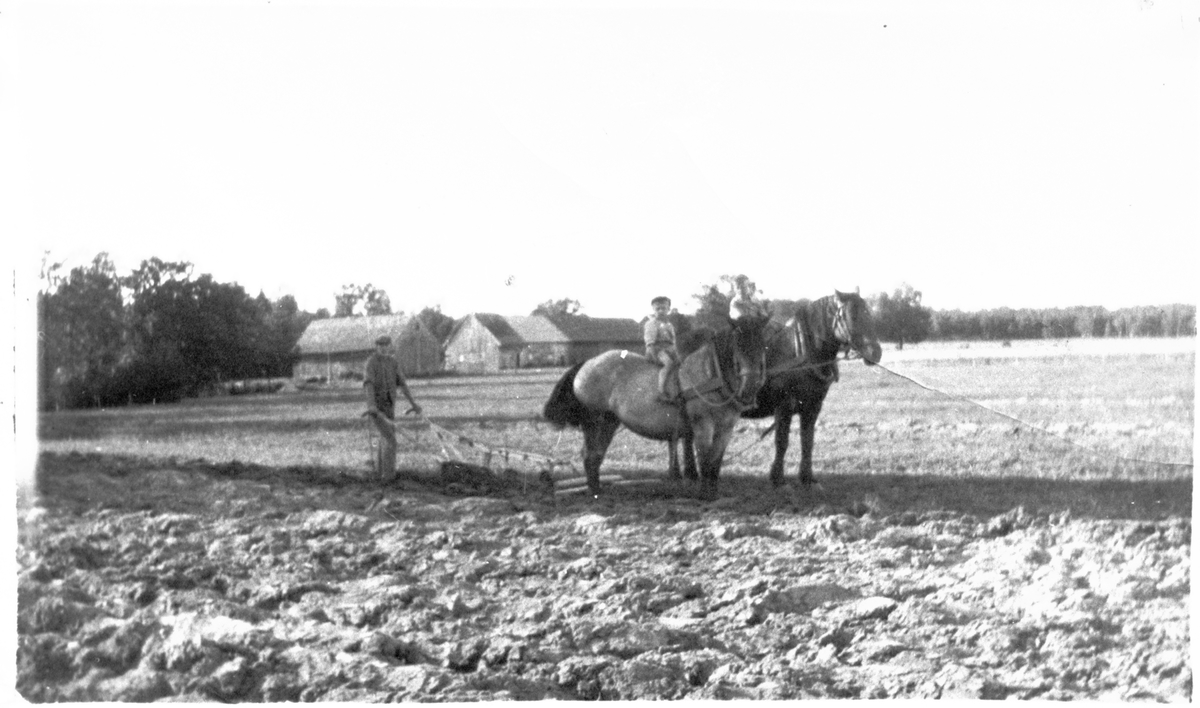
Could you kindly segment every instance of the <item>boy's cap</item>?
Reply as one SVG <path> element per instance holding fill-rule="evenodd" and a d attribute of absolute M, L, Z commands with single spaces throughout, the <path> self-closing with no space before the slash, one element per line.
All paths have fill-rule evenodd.
<path fill-rule="evenodd" d="M 654 306 L 658 305 L 659 303 L 663 303 L 669 306 L 671 302 L 670 298 L 665 296 L 659 296 L 651 299 L 651 305 Z"/>
<path fill-rule="evenodd" d="M 390 346 L 392 342 L 390 336 L 386 335 L 382 335 L 376 339 L 375 342 L 376 345 Z"/>

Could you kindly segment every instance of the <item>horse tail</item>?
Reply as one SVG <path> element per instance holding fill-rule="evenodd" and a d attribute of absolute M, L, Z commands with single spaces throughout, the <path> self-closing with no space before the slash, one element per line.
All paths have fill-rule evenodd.
<path fill-rule="evenodd" d="M 543 417 L 557 428 L 561 429 L 567 426 L 581 427 L 586 420 L 589 411 L 577 397 L 574 392 L 574 383 L 576 376 L 583 364 L 581 363 L 570 368 L 562 377 L 555 386 L 543 409 Z"/>

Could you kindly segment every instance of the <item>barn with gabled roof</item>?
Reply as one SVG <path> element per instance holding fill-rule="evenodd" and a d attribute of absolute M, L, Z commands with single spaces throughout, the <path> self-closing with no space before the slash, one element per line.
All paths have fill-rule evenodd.
<path fill-rule="evenodd" d="M 503 316 L 492 313 L 471 313 L 458 322 L 445 343 L 445 369 L 462 373 L 489 373 L 507 369 L 542 366 L 558 366 L 566 362 L 568 339 L 545 316 Z"/>
<path fill-rule="evenodd" d="M 377 315 L 318 319 L 311 322 L 302 334 L 297 344 L 299 359 L 293 370 L 293 378 L 304 380 L 322 380 L 328 382 L 343 380 L 361 380 L 367 359 L 375 349 L 375 340 L 383 334 L 392 337 L 392 353 L 398 360 L 403 374 L 407 376 L 436 372 L 441 369 L 441 349 L 437 338 L 419 323 L 416 318 L 405 315 Z"/>
<path fill-rule="evenodd" d="M 566 366 L 584 361 L 604 351 L 615 349 L 627 349 L 641 353 L 643 346 L 640 325 L 632 319 L 598 318 L 566 315 L 552 318 L 540 315 L 520 316 L 503 316 L 491 313 L 473 313 L 460 320 L 447 340 L 445 347 L 445 369 L 464 373 L 483 373 L 520 368 Z"/>
<path fill-rule="evenodd" d="M 566 363 L 570 365 L 582 362 L 606 351 L 617 349 L 624 349 L 641 354 L 645 349 L 641 325 L 633 319 L 617 318 L 596 318 L 583 315 L 561 315 L 551 319 L 555 326 L 566 335 L 569 342 Z"/>

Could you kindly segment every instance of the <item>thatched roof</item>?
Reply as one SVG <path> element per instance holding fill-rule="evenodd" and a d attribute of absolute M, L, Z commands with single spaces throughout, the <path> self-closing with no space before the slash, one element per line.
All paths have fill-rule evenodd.
<path fill-rule="evenodd" d="M 376 337 L 386 334 L 392 337 L 394 344 L 400 344 L 402 339 L 409 338 L 419 333 L 412 327 L 415 318 L 405 315 L 379 315 L 373 316 L 342 317 L 313 320 L 302 334 L 297 344 L 301 354 L 327 354 L 369 351 L 373 349 Z"/>

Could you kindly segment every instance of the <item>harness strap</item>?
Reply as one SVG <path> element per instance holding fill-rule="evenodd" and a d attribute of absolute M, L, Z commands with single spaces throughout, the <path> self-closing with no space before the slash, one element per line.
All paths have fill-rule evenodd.
<path fill-rule="evenodd" d="M 715 348 L 710 347 L 710 357 L 716 375 L 694 386 L 683 387 L 681 378 L 681 397 L 685 400 L 699 399 L 703 402 L 713 405 L 710 401 L 703 399 L 706 394 L 717 392 L 725 401 L 719 405 L 737 401 L 744 411 L 750 404 L 742 404 L 739 400 L 739 390 L 726 380 L 721 368 Z"/>
<path fill-rule="evenodd" d="M 835 360 L 827 362 L 809 363 L 806 338 L 800 331 L 800 324 L 797 318 L 793 316 L 784 325 L 792 329 L 792 335 L 797 356 L 766 370 L 765 374 L 767 378 L 782 373 L 799 369 L 807 369 L 816 377 L 827 383 L 838 380 L 838 372 Z"/>
<path fill-rule="evenodd" d="M 720 364 L 715 347 L 709 345 L 710 353 L 710 358 L 713 364 L 715 376 L 699 384 L 684 388 L 680 379 L 681 389 L 681 394 L 685 399 L 696 398 L 708 393 L 728 388 L 721 371 Z M 728 393 L 733 394 L 732 389 Z"/>

